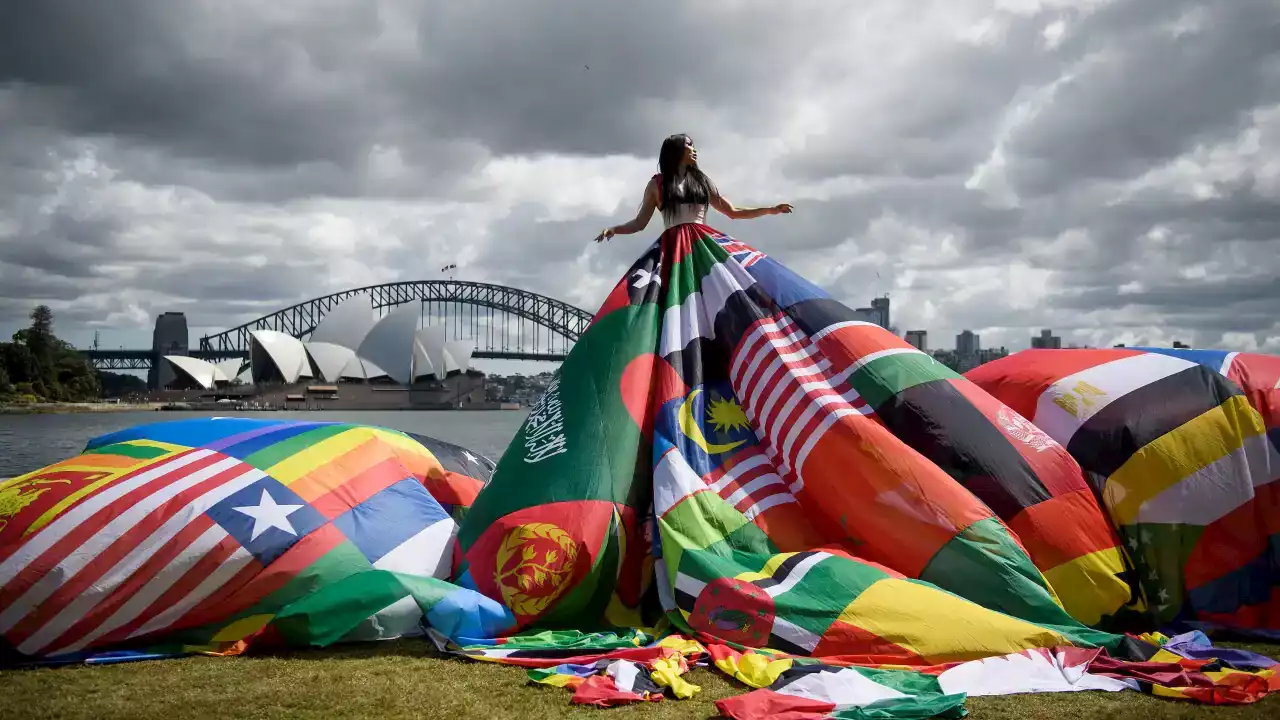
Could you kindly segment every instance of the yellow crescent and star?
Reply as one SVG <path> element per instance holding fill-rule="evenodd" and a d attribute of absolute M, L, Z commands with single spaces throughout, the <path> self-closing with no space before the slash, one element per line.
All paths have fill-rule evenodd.
<path fill-rule="evenodd" d="M 693 416 L 692 406 L 695 398 L 702 392 L 702 388 L 697 388 L 690 393 L 681 404 L 678 411 L 678 418 L 680 431 L 706 453 L 710 455 L 726 453 L 746 443 L 745 439 L 730 443 L 708 443 L 697 420 Z M 732 399 L 715 399 L 708 404 L 706 410 L 708 418 L 718 431 L 732 430 L 749 427 L 749 421 L 741 407 Z"/>

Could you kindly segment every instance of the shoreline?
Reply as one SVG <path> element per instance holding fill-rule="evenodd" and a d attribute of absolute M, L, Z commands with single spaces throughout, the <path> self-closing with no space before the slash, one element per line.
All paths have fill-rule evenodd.
<path fill-rule="evenodd" d="M 128 412 L 150 412 L 160 407 L 163 403 L 144 403 L 140 404 L 97 402 L 83 403 L 71 403 L 66 403 L 0 404 L 0 415 L 62 414 Z"/>

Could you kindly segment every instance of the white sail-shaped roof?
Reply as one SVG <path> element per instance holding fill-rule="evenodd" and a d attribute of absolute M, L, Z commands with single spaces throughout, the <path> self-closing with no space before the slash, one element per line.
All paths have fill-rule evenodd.
<path fill-rule="evenodd" d="M 385 377 L 388 375 L 375 364 L 356 355 L 344 366 L 340 373 L 339 377 L 344 379 L 371 380 Z"/>
<path fill-rule="evenodd" d="M 213 389 L 218 381 L 226 382 L 228 378 L 214 365 L 204 360 L 188 356 L 174 355 L 164 356 L 164 360 L 168 362 L 176 375 L 191 381 L 205 389 Z"/>
<path fill-rule="evenodd" d="M 358 356 L 353 354 L 352 356 L 339 373 L 339 378 L 363 380 L 367 378 L 365 366 L 361 359 Z"/>
<path fill-rule="evenodd" d="M 335 383 L 343 376 L 343 372 L 352 361 L 356 359 L 356 354 L 353 349 L 333 343 L 312 341 L 305 344 L 305 349 L 317 373 L 326 382 Z M 359 377 L 363 378 L 363 371 Z"/>
<path fill-rule="evenodd" d="M 240 358 L 231 358 L 214 364 L 223 377 L 218 380 L 230 382 L 239 376 L 246 365 L 245 359 Z"/>
<path fill-rule="evenodd" d="M 414 357 L 414 377 L 434 376 L 443 379 L 451 373 L 468 370 L 471 356 L 474 351 L 474 342 L 460 340 L 448 341 L 446 329 L 442 326 L 428 326 L 415 332 Z"/>
<path fill-rule="evenodd" d="M 470 369 L 470 359 L 476 347 L 472 341 L 454 340 L 445 344 L 444 350 L 446 355 L 456 366 L 448 371 L 456 370 L 464 372 Z"/>
<path fill-rule="evenodd" d="M 294 383 L 301 377 L 310 377 L 309 365 L 303 343 L 297 339 L 285 333 L 269 330 L 254 330 L 250 332 L 251 338 L 251 355 L 252 377 L 255 384 L 273 376 L 272 369 L 276 370 L 286 383 Z"/>
<path fill-rule="evenodd" d="M 436 368 L 428 354 L 422 340 L 422 329 L 415 334 L 413 349 L 413 376 L 415 380 L 424 377 L 430 377 L 436 375 Z"/>
<path fill-rule="evenodd" d="M 362 359 L 363 370 L 367 379 L 372 380 L 385 377 L 389 377 L 388 373 L 387 373 L 371 361 Z"/>
<path fill-rule="evenodd" d="M 368 333 L 376 325 L 370 295 L 360 293 L 343 301 L 327 313 L 308 338 L 310 343 L 327 343 L 355 350 L 359 347 Z"/>
<path fill-rule="evenodd" d="M 416 326 L 419 321 L 419 307 L 417 303 L 410 303 L 397 308 L 379 320 L 365 336 L 356 353 L 364 360 L 373 362 L 395 381 L 406 386 L 413 380 L 413 363 Z"/>
<path fill-rule="evenodd" d="M 415 336 L 415 349 L 422 355 L 429 366 L 429 370 L 416 372 L 419 376 L 434 375 L 439 378 L 444 378 L 448 372 L 447 368 L 449 362 L 445 355 L 446 331 L 445 326 L 428 326 L 418 330 Z"/>

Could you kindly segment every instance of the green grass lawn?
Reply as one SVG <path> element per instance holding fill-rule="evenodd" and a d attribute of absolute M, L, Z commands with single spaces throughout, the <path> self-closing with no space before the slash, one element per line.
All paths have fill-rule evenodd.
<path fill-rule="evenodd" d="M 491 720 L 510 718 L 611 717 L 678 718 L 716 718 L 715 699 L 744 693 L 750 689 L 710 669 L 695 670 L 688 678 L 703 690 L 691 700 L 665 701 L 604 710 L 569 705 L 570 690 L 528 683 L 524 669 L 443 656 L 426 641 L 404 640 L 320 650 L 231 658 L 198 657 L 94 667 L 80 666 L 0 672 L 3 694 L 0 717 L 29 719 L 80 717 L 100 719 L 255 718 L 483 718 Z M 1280 698 L 1272 697 L 1246 707 L 1208 707 L 1150 697 L 1139 693 L 1082 692 L 969 699 L 971 718 L 1029 718 L 1101 720 L 1105 718 L 1280 718 Z M 1275 657 L 1280 649 L 1274 646 L 1239 646 Z"/>

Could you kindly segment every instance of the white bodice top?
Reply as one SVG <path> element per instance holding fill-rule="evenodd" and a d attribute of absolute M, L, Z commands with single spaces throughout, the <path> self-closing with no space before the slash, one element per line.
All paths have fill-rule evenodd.
<path fill-rule="evenodd" d="M 677 205 L 676 211 L 669 216 L 665 214 L 663 215 L 665 228 L 669 228 L 683 224 L 692 223 L 705 224 L 708 205 L 704 204 L 699 205 L 688 203 Z"/>
<path fill-rule="evenodd" d="M 683 224 L 692 223 L 705 224 L 708 207 L 707 204 L 682 203 L 677 206 L 674 213 L 669 216 L 665 213 L 663 215 L 665 228 L 669 228 Z M 679 183 L 683 185 L 683 179 Z"/>

